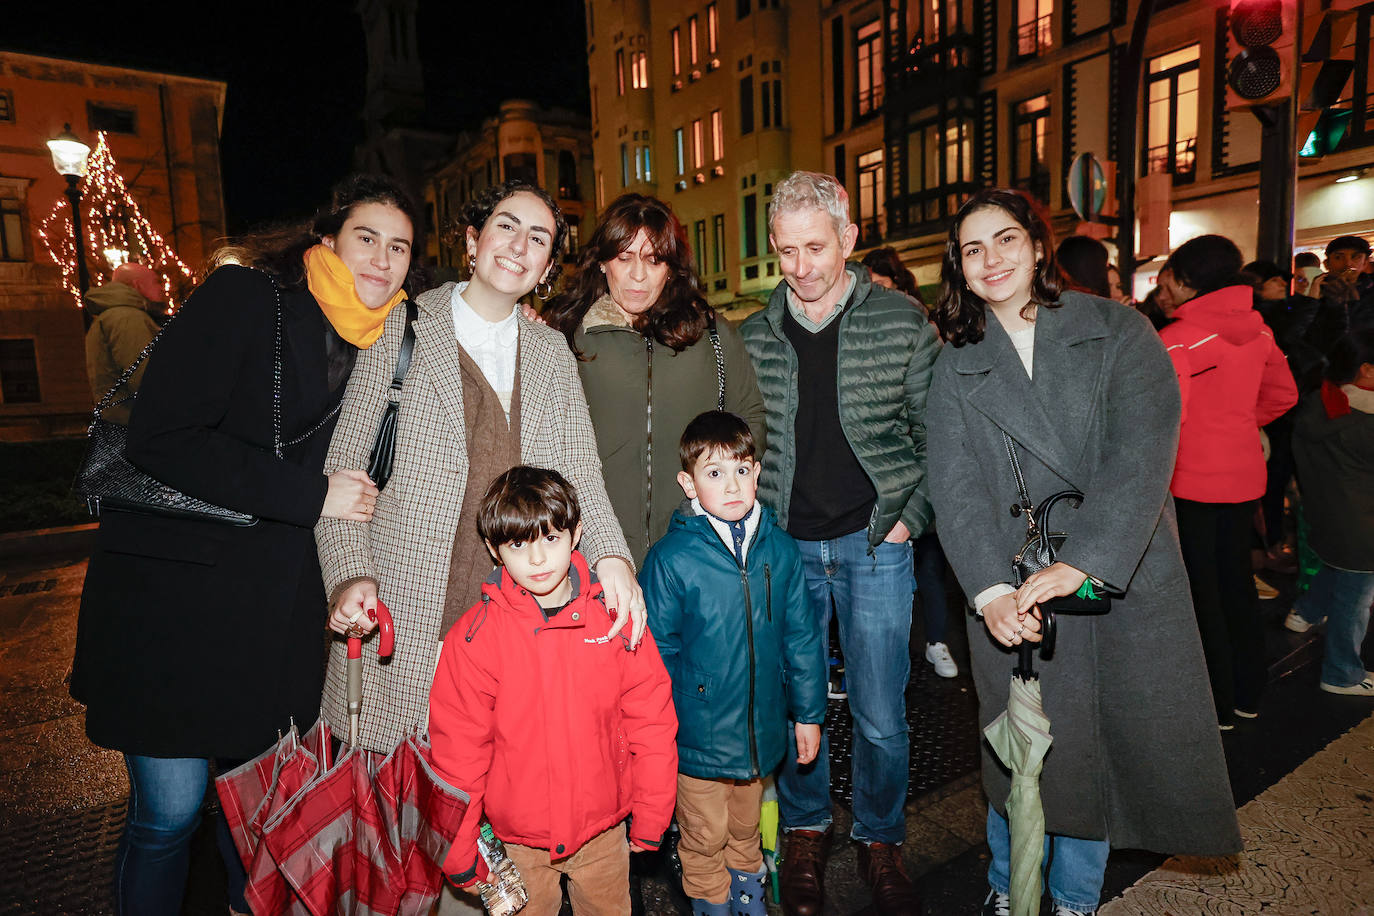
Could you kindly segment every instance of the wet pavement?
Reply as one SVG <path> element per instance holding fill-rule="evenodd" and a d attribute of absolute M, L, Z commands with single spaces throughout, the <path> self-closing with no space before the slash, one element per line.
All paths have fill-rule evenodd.
<path fill-rule="evenodd" d="M 84 738 L 82 707 L 68 696 L 64 679 L 69 669 L 85 559 L 71 554 L 0 561 L 0 684 L 6 701 L 0 705 L 0 914 L 111 913 L 108 889 L 128 785 L 119 754 L 92 747 Z M 976 698 L 966 671 L 967 653 L 957 609 L 951 609 L 950 644 L 961 669 L 960 678 L 939 679 L 924 660 L 920 613 L 912 632 L 913 672 L 907 699 L 913 739 L 905 863 L 924 894 L 926 914 L 975 913 L 985 892 L 986 848 L 982 841 L 985 807 L 977 780 Z M 1319 636 L 1290 634 L 1279 626 L 1289 604 L 1282 599 L 1263 603 L 1272 682 L 1261 716 L 1224 737 L 1237 805 L 1253 797 L 1374 710 L 1366 699 L 1329 696 L 1316 690 Z M 204 827 L 196 840 L 184 914 L 224 916 L 223 874 L 212 839 Z M 865 913 L 871 898 L 856 873 L 856 854 L 852 843 L 838 841 L 827 872 L 828 913 Z M 843 701 L 832 700 L 830 717 L 837 832 L 848 834 L 850 722 Z M 1162 856 L 1120 850 L 1111 856 L 1103 900 L 1110 899 L 1162 861 Z M 680 901 L 661 878 L 649 877 L 642 882 L 647 914 L 672 914 Z"/>

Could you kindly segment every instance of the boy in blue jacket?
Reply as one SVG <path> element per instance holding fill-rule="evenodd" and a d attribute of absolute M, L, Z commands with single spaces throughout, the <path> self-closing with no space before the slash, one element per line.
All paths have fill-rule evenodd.
<path fill-rule="evenodd" d="M 748 424 L 735 414 L 715 410 L 697 416 L 687 427 L 681 439 L 679 482 L 689 500 L 675 513 L 667 534 L 651 548 L 640 576 L 652 631 L 671 679 L 679 721 L 678 818 L 684 892 L 692 899 L 694 916 L 764 916 L 764 871 L 759 830 L 763 778 L 779 765 L 788 749 L 788 719 L 794 719 L 798 763 L 810 763 L 817 754 L 826 703 L 826 666 L 820 622 L 807 595 L 798 548 L 755 497 L 760 467 Z"/>

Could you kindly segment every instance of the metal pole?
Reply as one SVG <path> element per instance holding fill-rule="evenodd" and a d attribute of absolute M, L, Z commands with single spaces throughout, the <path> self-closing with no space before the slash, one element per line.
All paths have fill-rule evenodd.
<path fill-rule="evenodd" d="M 1304 45 L 1303 20 L 1300 3 L 1294 24 L 1294 51 L 1291 76 L 1292 91 L 1290 96 L 1270 105 L 1256 107 L 1252 110 L 1262 126 L 1257 239 L 1257 259 L 1270 261 L 1286 272 L 1291 269 L 1295 221 L 1295 202 L 1297 190 L 1298 152 L 1295 135 L 1302 52 Z"/>
<path fill-rule="evenodd" d="M 1137 177 L 1137 154 L 1138 146 L 1137 127 L 1140 87 L 1143 76 L 1145 43 L 1150 19 L 1155 4 L 1153 0 L 1140 0 L 1119 76 L 1119 123 L 1117 151 L 1118 242 L 1118 269 L 1123 289 L 1129 292 L 1133 289 L 1133 277 L 1136 266 L 1135 253 L 1135 185 Z"/>
<path fill-rule="evenodd" d="M 66 175 L 67 186 L 65 193 L 70 202 L 71 208 L 76 256 L 79 292 L 84 296 L 88 289 L 90 284 L 85 258 L 85 241 L 82 228 L 79 205 L 82 196 L 78 185 L 79 181 L 78 176 Z"/>
<path fill-rule="evenodd" d="M 1291 264 L 1295 219 L 1295 202 L 1297 179 L 1297 155 L 1291 99 L 1286 99 L 1276 104 L 1255 108 L 1254 113 L 1261 123 L 1262 129 L 1257 240 L 1256 247 L 1258 259 L 1270 261 L 1286 272 Z"/>

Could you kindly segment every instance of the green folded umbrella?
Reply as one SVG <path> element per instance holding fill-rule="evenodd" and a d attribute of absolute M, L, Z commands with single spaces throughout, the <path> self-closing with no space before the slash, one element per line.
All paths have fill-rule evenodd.
<path fill-rule="evenodd" d="M 1045 756 L 1053 740 L 1049 732 L 1050 722 L 1044 713 L 1039 682 L 1034 673 L 1019 667 L 1012 676 L 1007 709 L 985 728 L 984 732 L 993 750 L 1012 773 L 1010 793 L 1005 804 L 1010 836 L 1010 899 L 1012 916 L 1035 916 L 1039 911 L 1042 894 L 1042 870 L 1045 824 L 1039 782 Z"/>

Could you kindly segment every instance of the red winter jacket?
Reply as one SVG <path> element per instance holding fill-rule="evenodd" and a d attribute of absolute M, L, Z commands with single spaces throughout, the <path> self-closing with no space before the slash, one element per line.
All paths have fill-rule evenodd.
<path fill-rule="evenodd" d="M 548 620 L 534 599 L 500 567 L 482 588 L 482 599 L 456 622 L 445 638 L 430 697 L 430 730 L 434 767 L 443 778 L 471 795 L 470 806 L 444 865 L 451 882 L 461 885 L 489 877 L 475 845 L 482 816 L 486 817 L 501 840 L 550 850 L 552 860 L 570 856 L 590 839 L 631 815 L 630 838 L 639 845 L 655 849 L 670 822 L 676 797 L 676 719 L 668 676 L 652 637 L 647 632 L 638 650 L 630 651 L 625 637 L 605 638 L 613 619 L 581 553 L 572 554 L 578 594 L 568 606 Z"/>
<path fill-rule="evenodd" d="M 1176 497 L 1207 503 L 1239 503 L 1259 498 L 1265 490 L 1266 474 L 1259 429 L 1284 413 L 1297 402 L 1297 389 L 1286 360 L 1254 306 L 1251 288 L 1233 285 L 1195 298 L 1178 307 L 1174 322 L 1161 329 L 1161 335 L 1179 374 L 1184 400 L 1184 415 L 1171 491 Z"/>

